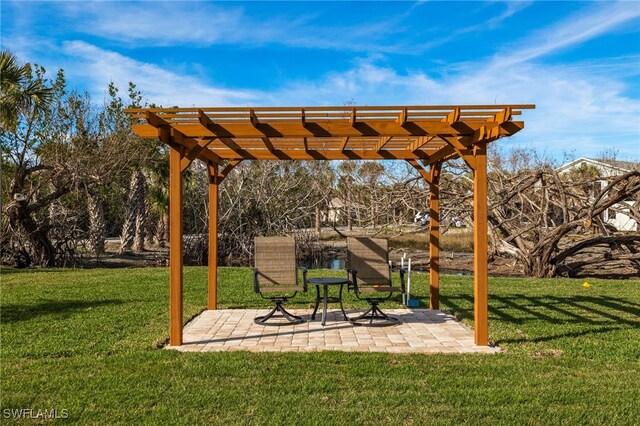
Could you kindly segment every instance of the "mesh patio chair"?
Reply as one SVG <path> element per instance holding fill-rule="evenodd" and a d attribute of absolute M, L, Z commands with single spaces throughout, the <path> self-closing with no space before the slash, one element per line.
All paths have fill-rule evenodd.
<path fill-rule="evenodd" d="M 254 323 L 262 325 L 288 325 L 304 323 L 304 319 L 285 310 L 282 305 L 292 298 L 300 291 L 307 292 L 307 268 L 296 268 L 296 248 L 295 237 L 256 237 L 255 244 L 254 291 L 263 298 L 273 302 L 275 306 L 268 314 L 254 318 Z M 303 280 L 303 286 L 298 286 L 298 269 L 302 270 Z M 266 322 L 273 317 L 282 317 L 287 321 L 273 322 Z"/>
<path fill-rule="evenodd" d="M 391 277 L 391 263 L 389 262 L 388 243 L 387 239 L 361 238 L 347 237 L 347 272 L 351 282 L 350 287 L 358 299 L 367 301 L 371 306 L 368 311 L 350 320 L 354 325 L 377 326 L 386 326 L 398 324 L 400 319 L 386 315 L 378 306 L 382 301 L 390 299 L 394 293 L 405 293 L 405 270 L 400 268 L 400 287 L 393 287 Z"/>

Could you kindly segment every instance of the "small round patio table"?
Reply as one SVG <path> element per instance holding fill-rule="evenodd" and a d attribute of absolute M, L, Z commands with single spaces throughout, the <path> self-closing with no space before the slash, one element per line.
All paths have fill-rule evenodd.
<path fill-rule="evenodd" d="M 322 324 L 324 326 L 326 322 L 327 308 L 327 303 L 340 303 L 340 309 L 346 321 L 350 321 L 344 310 L 342 302 L 342 294 L 344 285 L 349 284 L 349 280 L 345 278 L 327 277 L 319 277 L 317 278 L 311 278 L 307 280 L 309 284 L 315 285 L 316 289 L 316 302 L 314 310 L 310 319 L 314 320 L 321 300 L 323 301 Z M 328 292 L 329 286 L 336 286 L 340 286 L 338 297 L 329 297 Z M 324 287 L 322 300 L 320 294 L 320 287 Z"/>

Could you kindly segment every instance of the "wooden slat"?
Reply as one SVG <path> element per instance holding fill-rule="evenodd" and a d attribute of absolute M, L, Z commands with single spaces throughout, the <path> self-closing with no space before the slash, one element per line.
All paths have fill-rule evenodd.
<path fill-rule="evenodd" d="M 375 150 L 378 151 L 382 150 L 385 146 L 392 138 L 393 137 L 387 136 L 382 136 L 384 137 L 380 137 L 380 139 L 376 145 Z"/>
<path fill-rule="evenodd" d="M 420 118 L 445 118 L 450 111 L 410 111 L 406 108 L 402 108 L 401 113 L 391 112 L 360 112 L 359 117 L 365 118 L 370 117 L 382 117 L 395 118 L 400 124 L 408 120 Z M 310 112 L 305 110 L 305 121 L 322 121 L 326 119 L 339 118 L 345 119 L 349 117 L 351 111 L 341 112 Z M 177 121 L 187 121 L 198 122 L 198 113 L 184 112 L 162 112 L 161 117 L 168 122 Z M 260 112 L 258 117 L 263 119 L 288 120 L 291 122 L 298 121 L 302 115 L 297 112 Z M 482 119 L 491 118 L 494 122 L 497 113 L 496 110 L 487 111 L 479 110 L 470 110 L 466 111 L 460 110 L 460 117 L 475 118 Z M 234 119 L 239 120 L 246 120 L 248 116 L 247 112 L 239 112 L 235 113 L 209 113 L 208 115 L 211 119 L 230 120 Z M 133 118 L 146 118 L 146 109 L 144 114 L 139 112 L 131 114 Z M 512 110 L 511 115 L 521 115 L 522 111 Z M 402 116 L 406 112 L 406 116 Z"/>
<path fill-rule="evenodd" d="M 254 109 L 251 109 L 249 110 L 250 122 L 253 127 L 257 127 L 260 122 L 257 117 Z"/>
<path fill-rule="evenodd" d="M 404 125 L 407 121 L 408 115 L 408 109 L 406 108 L 402 108 L 401 112 L 398 118 L 398 122 L 400 125 Z"/>
<path fill-rule="evenodd" d="M 423 146 L 427 144 L 435 138 L 435 136 L 421 136 L 413 143 L 409 146 L 409 150 L 413 152 L 418 150 L 422 148 Z"/>
<path fill-rule="evenodd" d="M 148 123 L 154 127 L 158 128 L 165 127 L 170 127 L 169 123 L 162 118 L 156 114 L 152 112 L 147 110 L 145 116 L 146 119 Z"/>
<path fill-rule="evenodd" d="M 446 116 L 442 121 L 452 124 L 460 120 L 460 115 L 461 111 L 459 107 L 454 107 L 453 111 L 452 111 L 446 115 Z"/>
<path fill-rule="evenodd" d="M 506 108 L 496 114 L 495 113 L 494 121 L 498 123 L 503 123 L 510 120 L 512 115 L 512 108 L 510 107 L 506 107 Z"/>
<path fill-rule="evenodd" d="M 159 129 L 148 124 L 133 124 L 132 129 L 133 133 L 142 138 L 147 139 L 157 139 L 159 136 Z"/>
<path fill-rule="evenodd" d="M 344 151 L 349 141 L 349 137 L 343 137 L 342 140 L 342 142 L 340 146 L 340 150 L 343 151 Z"/>
<path fill-rule="evenodd" d="M 439 110 L 446 110 L 450 111 L 454 107 L 458 107 L 462 110 L 491 110 L 495 111 L 504 109 L 510 106 L 513 110 L 530 109 L 534 109 L 536 105 L 530 104 L 502 104 L 498 105 L 417 105 L 395 106 L 360 106 L 356 107 L 348 106 L 310 106 L 266 107 L 198 107 L 176 108 L 128 108 L 123 111 L 128 114 L 139 113 L 144 113 L 145 111 L 158 112 L 197 112 L 201 110 L 208 112 L 246 112 L 250 109 L 257 111 L 269 111 L 273 112 L 284 111 L 291 111 L 298 112 L 303 108 L 307 111 L 341 111 L 354 109 L 365 111 L 376 111 L 395 110 L 399 111 L 403 108 L 410 110 L 422 111 Z"/>

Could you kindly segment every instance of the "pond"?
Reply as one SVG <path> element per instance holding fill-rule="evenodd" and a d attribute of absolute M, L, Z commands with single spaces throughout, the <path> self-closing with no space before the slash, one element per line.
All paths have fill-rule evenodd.
<path fill-rule="evenodd" d="M 344 270 L 346 267 L 346 263 L 345 259 L 337 258 L 316 258 L 306 262 L 305 266 L 310 269 Z M 466 270 L 441 268 L 439 273 L 446 275 L 471 276 L 473 272 Z M 415 272 L 428 272 L 428 268 L 419 266 L 411 270 Z M 398 268 L 394 266 L 394 271 Z"/>
<path fill-rule="evenodd" d="M 307 262 L 306 267 L 310 269 L 322 269 L 337 270 L 341 270 L 345 269 L 345 265 L 346 263 L 344 259 L 335 258 L 331 259 L 321 258 L 320 259 L 316 258 Z"/>

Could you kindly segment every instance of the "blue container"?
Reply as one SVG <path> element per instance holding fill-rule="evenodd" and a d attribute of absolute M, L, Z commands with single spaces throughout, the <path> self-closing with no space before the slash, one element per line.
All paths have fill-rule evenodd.
<path fill-rule="evenodd" d="M 417 299 L 408 299 L 407 302 L 407 306 L 410 307 L 419 307 L 420 303 L 421 302 Z"/>

